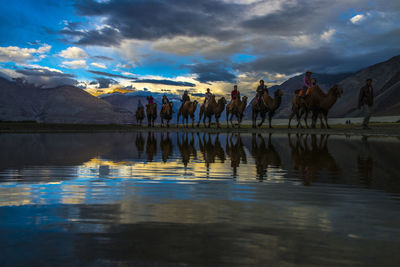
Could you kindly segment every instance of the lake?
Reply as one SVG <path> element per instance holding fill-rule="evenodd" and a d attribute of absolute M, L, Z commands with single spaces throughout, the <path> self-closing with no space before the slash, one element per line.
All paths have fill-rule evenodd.
<path fill-rule="evenodd" d="M 222 134 L 167 132 L 139 132 L 135 133 L 25 134 L 0 134 L 0 266 L 188 266 L 243 265 L 286 266 L 400 266 L 400 186 L 399 164 L 400 138 L 380 137 L 279 134 Z"/>

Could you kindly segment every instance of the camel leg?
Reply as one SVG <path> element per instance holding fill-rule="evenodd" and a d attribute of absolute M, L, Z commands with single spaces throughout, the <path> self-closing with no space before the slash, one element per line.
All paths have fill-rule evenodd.
<path fill-rule="evenodd" d="M 256 128 L 256 124 L 257 114 L 253 109 L 252 114 L 252 128 Z"/>
<path fill-rule="evenodd" d="M 261 119 L 262 119 L 260 123 L 259 122 L 258 127 L 261 127 L 264 122 L 266 117 L 266 113 L 265 112 L 261 112 Z"/>
<path fill-rule="evenodd" d="M 294 116 L 294 112 L 292 111 L 289 117 L 288 127 L 290 130 L 291 126 L 291 121 Z"/>
<path fill-rule="evenodd" d="M 201 119 L 203 115 L 203 111 L 201 109 L 200 107 L 199 120 L 197 124 L 197 127 L 199 127 Z"/>
<path fill-rule="evenodd" d="M 304 119 L 306 126 L 306 128 L 309 128 L 307 120 L 308 120 L 308 117 L 309 111 L 306 110 L 304 116 L 305 116 Z"/>
<path fill-rule="evenodd" d="M 326 113 L 324 113 L 324 117 L 326 125 L 327 128 L 330 129 L 332 128 L 328 125 L 328 114 Z"/>
<path fill-rule="evenodd" d="M 269 128 L 273 128 L 271 124 L 272 116 L 272 114 L 268 113 L 269 124 Z"/>

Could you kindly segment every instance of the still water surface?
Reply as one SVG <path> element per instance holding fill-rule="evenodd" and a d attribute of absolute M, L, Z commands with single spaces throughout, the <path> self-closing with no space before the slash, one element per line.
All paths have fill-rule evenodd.
<path fill-rule="evenodd" d="M 34 265 L 41 266 L 159 266 L 261 265 L 268 266 L 318 265 L 333 266 L 400 266 L 400 187 L 399 162 L 400 140 L 396 138 L 378 138 L 313 135 L 275 135 L 184 133 L 148 133 L 47 134 L 0 134 L 0 266 Z"/>

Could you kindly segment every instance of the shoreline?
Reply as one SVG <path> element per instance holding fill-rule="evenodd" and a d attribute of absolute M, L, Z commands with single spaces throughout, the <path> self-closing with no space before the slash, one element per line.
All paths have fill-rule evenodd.
<path fill-rule="evenodd" d="M 251 128 L 251 125 L 244 125 L 240 128 L 234 128 L 223 125 L 218 129 L 214 123 L 210 128 L 204 128 L 203 126 L 191 128 L 185 128 L 181 125 L 177 127 L 171 124 L 169 128 L 158 126 L 152 127 L 133 125 L 118 125 L 62 124 L 19 123 L 0 123 L 0 134 L 4 134 L 19 133 L 23 134 L 36 133 L 93 133 L 116 132 L 145 132 L 152 131 L 157 132 L 161 131 L 168 132 L 194 132 L 217 133 L 244 133 L 267 134 L 272 133 L 289 134 L 318 134 L 341 135 L 377 136 L 385 136 L 400 137 L 400 123 L 370 123 L 370 129 L 362 129 L 360 125 L 331 125 L 332 129 L 322 129 L 318 128 L 314 129 L 301 129 L 294 128 L 288 129 L 287 127 L 277 125 L 270 129 L 265 126 L 261 128 Z"/>

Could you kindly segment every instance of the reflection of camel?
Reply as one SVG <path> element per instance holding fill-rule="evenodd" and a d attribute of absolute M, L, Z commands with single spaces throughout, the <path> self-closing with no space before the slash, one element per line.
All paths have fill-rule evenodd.
<path fill-rule="evenodd" d="M 150 163 L 151 162 L 153 161 L 154 154 L 158 153 L 157 152 L 157 140 L 153 132 L 148 132 L 148 134 L 146 144 L 146 149 L 147 159 Z"/>
<path fill-rule="evenodd" d="M 169 157 L 172 156 L 173 152 L 173 144 L 169 136 L 169 133 L 166 133 L 166 138 L 164 138 L 164 133 L 162 133 L 161 136 L 160 146 L 162 155 L 162 158 L 163 162 L 167 162 Z"/>
<path fill-rule="evenodd" d="M 219 135 L 217 134 L 215 138 L 214 145 L 212 142 L 211 134 L 208 134 L 208 137 L 206 141 L 206 134 L 203 134 L 203 138 L 201 139 L 198 133 L 199 144 L 200 150 L 203 154 L 204 160 L 208 168 L 210 165 L 210 163 L 214 163 L 216 158 L 217 158 L 223 162 L 225 161 L 225 154 L 224 149 L 223 149 L 219 140 Z"/>
<path fill-rule="evenodd" d="M 273 145 L 271 141 L 271 134 L 269 134 L 268 141 L 268 145 L 266 145 L 265 139 L 260 135 L 252 134 L 252 149 L 251 153 L 255 160 L 256 164 L 257 177 L 259 180 L 263 180 L 266 174 L 268 166 L 278 167 L 281 166 L 281 160 L 280 156 Z M 261 139 L 261 143 L 259 145 L 257 139 Z"/>
<path fill-rule="evenodd" d="M 320 172 L 324 170 L 328 170 L 330 174 L 336 174 L 339 172 L 339 168 L 335 160 L 329 152 L 327 146 L 327 142 L 329 135 L 321 135 L 321 136 L 318 144 L 316 135 L 311 135 L 311 150 L 308 143 L 307 136 L 303 139 L 301 135 L 296 135 L 296 145 L 293 145 L 292 140 L 289 133 L 288 138 L 290 147 L 292 151 L 292 160 L 295 166 L 294 167 L 299 173 L 301 179 L 303 179 L 305 185 L 311 185 L 312 182 L 315 182 L 317 177 L 320 177 Z"/>
<path fill-rule="evenodd" d="M 144 139 L 141 132 L 137 133 L 135 142 L 138 153 L 139 159 L 141 156 L 141 155 L 144 151 Z"/>
<path fill-rule="evenodd" d="M 227 137 L 226 142 L 226 154 L 230 157 L 231 161 L 231 166 L 233 169 L 233 174 L 236 178 L 237 173 L 237 169 L 239 166 L 241 160 L 243 164 L 247 164 L 247 159 L 242 140 L 239 134 L 236 137 L 236 141 L 234 144 L 233 140 L 233 136 Z"/>
<path fill-rule="evenodd" d="M 180 152 L 181 153 L 182 161 L 185 167 L 187 166 L 189 162 L 191 157 L 196 157 L 197 155 L 196 149 L 194 145 L 194 139 L 193 132 L 189 143 L 188 133 L 182 133 L 181 138 L 180 137 L 178 133 L 177 136 L 177 145 Z"/>
<path fill-rule="evenodd" d="M 362 178 L 364 183 L 367 187 L 371 186 L 372 178 L 373 165 L 373 161 L 370 150 L 367 137 L 363 135 L 362 140 L 362 151 L 359 151 L 357 158 L 357 164 L 360 177 Z"/>

